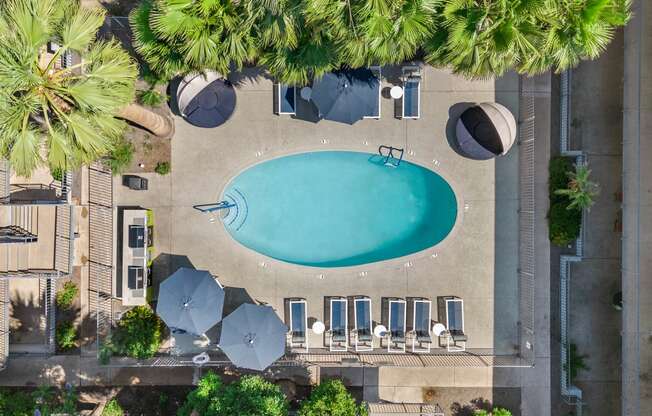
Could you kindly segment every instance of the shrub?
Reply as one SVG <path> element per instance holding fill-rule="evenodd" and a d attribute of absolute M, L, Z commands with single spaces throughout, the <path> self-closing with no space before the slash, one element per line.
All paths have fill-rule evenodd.
<path fill-rule="evenodd" d="M 51 168 L 50 172 L 54 180 L 61 182 L 63 179 L 64 174 L 64 170 L 63 169 L 59 167 L 56 167 L 52 169 Z"/>
<path fill-rule="evenodd" d="M 575 209 L 568 209 L 571 203 L 570 199 L 567 195 L 559 194 L 558 190 L 568 188 L 569 184 L 568 172 L 574 169 L 570 159 L 563 157 L 552 158 L 549 165 L 549 188 L 550 210 L 548 214 L 549 236 L 551 242 L 556 245 L 564 247 L 579 237 L 581 227 L 582 215 L 581 210 Z"/>
<path fill-rule="evenodd" d="M 22 391 L 14 391 L 2 390 L 0 393 L 0 414 L 3 415 L 26 416 L 33 416 L 35 407 L 35 404 L 32 396 Z"/>
<path fill-rule="evenodd" d="M 579 354 L 578 349 L 576 344 L 571 343 L 568 350 L 568 370 L 571 383 L 577 376 L 580 370 L 588 370 L 590 369 L 586 363 L 585 359 L 589 356 L 585 354 Z"/>
<path fill-rule="evenodd" d="M 78 293 L 78 287 L 74 282 L 70 281 L 66 281 L 63 286 L 63 289 L 57 293 L 56 298 L 56 303 L 59 308 L 64 309 L 69 309 L 72 305 L 74 300 Z"/>
<path fill-rule="evenodd" d="M 589 210 L 594 203 L 595 198 L 599 195 L 599 188 L 598 184 L 590 180 L 591 171 L 586 164 L 575 165 L 575 170 L 567 172 L 568 180 L 568 184 L 566 188 L 556 189 L 554 194 L 565 196 L 569 199 L 570 203 L 566 209 L 585 209 Z"/>
<path fill-rule="evenodd" d="M 343 384 L 340 380 L 330 380 L 321 384 L 314 389 L 307 400 L 302 402 L 299 412 L 299 416 L 328 416 L 332 415 L 345 416 L 367 416 L 367 411 L 364 405 L 358 405 L 355 400 L 348 392 Z"/>
<path fill-rule="evenodd" d="M 101 416 L 124 416 L 124 411 L 118 402 L 115 398 L 113 398 L 105 406 Z"/>
<path fill-rule="evenodd" d="M 155 355 L 159 347 L 161 340 L 161 322 L 152 309 L 148 306 L 138 306 L 133 308 L 124 314 L 118 323 L 117 328 L 112 337 L 112 341 L 116 352 L 127 355 L 134 358 L 143 359 L 150 358 Z"/>
<path fill-rule="evenodd" d="M 565 246 L 569 244 L 579 237 L 581 228 L 582 212 L 574 209 L 567 209 L 567 204 L 558 202 L 551 205 L 548 217 L 549 225 L 549 236 L 552 243 L 558 246 Z"/>
<path fill-rule="evenodd" d="M 491 410 L 490 414 L 488 411 L 484 410 L 477 410 L 474 412 L 474 416 L 512 416 L 512 413 L 508 410 L 503 408 L 495 407 Z"/>
<path fill-rule="evenodd" d="M 58 324 L 56 330 L 56 339 L 57 345 L 60 350 L 67 350 L 75 347 L 77 342 L 78 338 L 77 330 L 74 325 L 72 321 L 63 321 Z"/>
<path fill-rule="evenodd" d="M 114 175 L 122 174 L 126 168 L 130 165 L 133 158 L 134 148 L 132 144 L 123 138 L 123 139 L 116 143 L 112 151 L 107 159 L 108 164 L 112 171 Z"/>
<path fill-rule="evenodd" d="M 141 91 L 138 92 L 138 100 L 140 104 L 155 107 L 160 105 L 166 98 L 165 96 L 156 90 L 152 89 Z"/>
<path fill-rule="evenodd" d="M 171 169 L 170 163 L 166 161 L 162 162 L 158 162 L 155 168 L 155 172 L 160 175 L 166 175 L 170 173 Z"/>
<path fill-rule="evenodd" d="M 178 412 L 178 416 L 190 416 L 194 411 L 200 416 L 264 415 L 269 416 L 286 416 L 288 411 L 288 405 L 285 397 L 278 386 L 265 380 L 259 376 L 245 376 L 230 384 L 225 385 L 219 376 L 209 371 L 200 381 L 197 388 L 188 394 L 185 402 Z"/>

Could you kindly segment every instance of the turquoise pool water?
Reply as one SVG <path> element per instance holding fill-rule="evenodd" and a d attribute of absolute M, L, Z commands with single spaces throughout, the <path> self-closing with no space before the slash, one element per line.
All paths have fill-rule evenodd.
<path fill-rule="evenodd" d="M 360 265 L 400 257 L 432 247 L 444 239 L 453 228 L 457 215 L 457 202 L 453 190 L 444 179 L 429 169 L 404 161 L 396 168 L 385 166 L 379 156 L 365 153 L 337 151 L 325 151 L 298 154 L 274 159 L 252 166 L 235 177 L 227 186 L 223 194 L 224 199 L 236 204 L 223 219 L 226 228 L 233 238 L 245 246 L 262 254 L 283 261 L 301 265 L 321 267 L 338 267 Z"/>

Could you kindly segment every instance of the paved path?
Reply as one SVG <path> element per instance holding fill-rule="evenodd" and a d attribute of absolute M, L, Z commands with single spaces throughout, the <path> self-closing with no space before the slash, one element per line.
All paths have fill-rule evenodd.
<path fill-rule="evenodd" d="M 621 289 L 621 256 L 622 142 L 622 112 L 623 36 L 620 30 L 609 48 L 598 60 L 584 62 L 572 74 L 571 119 L 571 137 L 581 143 L 581 147 L 587 155 L 593 178 L 601 187 L 601 194 L 587 216 L 584 235 L 585 247 L 583 262 L 572 265 L 571 271 L 569 333 L 570 342 L 575 343 L 580 354 L 588 354 L 587 363 L 591 370 L 580 372 L 575 382 L 582 390 L 587 410 L 593 415 L 612 415 L 620 413 L 620 390 L 621 313 L 614 310 L 611 304 L 612 296 Z"/>

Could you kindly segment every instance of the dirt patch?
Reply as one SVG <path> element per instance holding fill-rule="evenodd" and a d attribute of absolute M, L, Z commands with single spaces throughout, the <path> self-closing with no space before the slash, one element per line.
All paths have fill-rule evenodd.
<path fill-rule="evenodd" d="M 124 173 L 135 173 L 154 172 L 158 163 L 164 162 L 171 163 L 171 137 L 165 138 L 158 137 L 141 128 L 133 126 L 129 126 L 124 138 L 134 146 L 134 150 L 132 162 Z M 142 106 L 151 111 L 171 119 L 171 113 L 166 101 L 159 106 L 155 107 L 147 106 Z M 137 87 L 139 91 L 147 89 L 148 85 L 144 81 L 139 81 Z M 155 89 L 164 96 L 166 93 L 165 86 L 159 86 Z"/>

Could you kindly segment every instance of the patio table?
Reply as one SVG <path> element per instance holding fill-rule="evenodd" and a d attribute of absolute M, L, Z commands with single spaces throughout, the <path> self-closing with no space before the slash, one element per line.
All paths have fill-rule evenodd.
<path fill-rule="evenodd" d="M 383 338 L 387 333 L 387 328 L 383 325 L 377 325 L 374 329 L 374 335 L 379 338 Z"/>
<path fill-rule="evenodd" d="M 325 326 L 323 322 L 319 321 L 315 321 L 312 326 L 312 331 L 316 334 L 323 334 L 325 330 Z"/>

